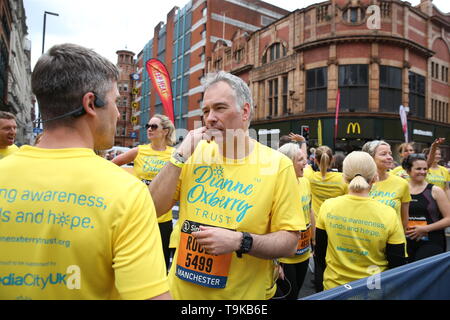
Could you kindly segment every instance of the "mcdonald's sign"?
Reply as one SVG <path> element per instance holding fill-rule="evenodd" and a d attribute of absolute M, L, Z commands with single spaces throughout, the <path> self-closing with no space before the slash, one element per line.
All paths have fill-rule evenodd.
<path fill-rule="evenodd" d="M 347 126 L 347 134 L 350 134 L 350 131 L 353 134 L 358 133 L 356 134 L 361 134 L 361 128 L 359 123 L 357 122 L 350 122 Z"/>
<path fill-rule="evenodd" d="M 138 109 L 139 107 L 139 103 L 137 102 L 132 102 L 132 106 L 134 109 Z"/>

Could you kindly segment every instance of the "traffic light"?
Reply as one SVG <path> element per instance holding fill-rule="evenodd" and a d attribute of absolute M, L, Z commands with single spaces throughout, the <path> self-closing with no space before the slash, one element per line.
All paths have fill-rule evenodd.
<path fill-rule="evenodd" d="M 309 139 L 309 125 L 302 125 L 301 128 L 301 134 L 305 139 L 307 142 Z"/>

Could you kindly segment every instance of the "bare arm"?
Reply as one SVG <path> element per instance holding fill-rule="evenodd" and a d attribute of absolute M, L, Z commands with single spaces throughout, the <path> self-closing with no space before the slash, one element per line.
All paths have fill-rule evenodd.
<path fill-rule="evenodd" d="M 435 153 L 439 145 L 445 142 L 445 138 L 438 138 L 432 143 L 427 161 L 428 168 L 431 168 L 435 159 Z"/>
<path fill-rule="evenodd" d="M 158 217 L 170 210 L 175 203 L 174 196 L 181 171 L 181 168 L 178 167 L 169 162 L 168 161 L 164 167 L 161 170 L 152 181 L 153 182 L 149 185 L 149 189 L 155 206 L 156 213 Z"/>
<path fill-rule="evenodd" d="M 419 240 L 429 232 L 444 229 L 447 227 L 450 227 L 450 203 L 444 191 L 439 187 L 433 185 L 432 192 L 432 196 L 436 201 L 439 209 L 443 217 L 442 219 L 431 224 L 424 226 L 416 226 L 407 231 L 407 235 L 412 239 L 416 239 Z"/>
<path fill-rule="evenodd" d="M 409 202 L 403 202 L 405 203 L 401 203 L 401 219 L 403 227 L 403 228 L 406 232 L 409 219 Z"/>
<path fill-rule="evenodd" d="M 293 231 L 279 231 L 263 235 L 251 234 L 253 239 L 252 247 L 249 253 L 251 255 L 263 259 L 272 259 L 291 256 L 295 254 L 299 237 L 299 232 Z M 243 237 L 242 232 L 238 232 L 221 228 L 209 227 L 204 227 L 202 226 L 198 232 L 193 232 L 192 235 L 197 238 L 198 243 L 204 247 L 206 251 L 211 254 L 218 255 L 230 253 L 240 249 L 242 238 Z"/>
<path fill-rule="evenodd" d="M 155 207 L 158 217 L 171 209 L 175 201 L 173 200 L 176 190 L 180 174 L 182 169 L 168 162 L 152 181 L 149 188 Z M 190 131 L 177 150 L 186 160 L 190 157 L 198 144 L 203 139 L 211 139 L 212 134 L 205 129 L 205 126 L 197 129 Z"/>
<path fill-rule="evenodd" d="M 301 147 L 301 149 L 307 158 L 308 153 L 307 152 L 307 144 L 306 140 L 303 136 L 298 134 L 290 133 L 289 136 L 290 137 L 292 141 L 300 142 L 301 144 L 300 149 Z"/>
<path fill-rule="evenodd" d="M 136 157 L 138 153 L 138 147 L 136 147 L 116 157 L 112 160 L 111 161 L 115 164 L 119 166 L 121 166 L 128 163 L 133 162 Z"/>
<path fill-rule="evenodd" d="M 172 298 L 169 292 L 168 291 L 160 295 L 153 297 L 147 300 L 172 300 Z"/>

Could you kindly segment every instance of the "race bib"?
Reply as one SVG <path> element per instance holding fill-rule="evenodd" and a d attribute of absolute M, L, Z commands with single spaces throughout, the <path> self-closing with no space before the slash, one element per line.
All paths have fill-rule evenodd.
<path fill-rule="evenodd" d="M 300 239 L 299 239 L 297 248 L 296 255 L 302 255 L 310 251 L 311 243 L 311 225 L 309 224 L 308 223 L 306 231 L 301 231 L 300 235 Z"/>
<path fill-rule="evenodd" d="M 231 260 L 232 253 L 221 255 L 215 255 L 207 254 L 203 248 L 198 243 L 195 237 L 190 234 L 200 230 L 199 226 L 209 226 L 186 220 L 185 220 L 181 229 L 180 238 L 180 243 L 178 249 L 178 255 L 176 269 L 176 274 L 178 278 L 199 285 L 211 288 L 216 288 L 220 289 L 225 288 L 227 282 Z"/>
<path fill-rule="evenodd" d="M 416 226 L 425 226 L 428 224 L 426 218 L 427 217 L 409 217 L 409 218 L 407 226 L 407 230 L 411 229 Z M 420 239 L 423 240 L 429 240 L 428 237 L 429 236 L 424 236 Z"/>

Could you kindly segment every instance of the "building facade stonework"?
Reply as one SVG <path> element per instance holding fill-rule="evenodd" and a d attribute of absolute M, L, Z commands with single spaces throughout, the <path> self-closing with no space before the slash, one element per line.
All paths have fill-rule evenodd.
<path fill-rule="evenodd" d="M 332 0 L 318 3 L 299 9 L 253 33 L 236 31 L 231 45 L 223 42 L 216 42 L 208 70 L 226 70 L 242 77 L 251 87 L 255 102 L 255 111 L 252 126 L 256 131 L 266 135 L 274 129 L 280 133 L 299 132 L 302 126 L 307 126 L 310 131 L 311 144 L 318 144 L 318 129 L 320 119 L 323 143 L 346 152 L 357 149 L 367 140 L 382 138 L 394 145 L 400 144 L 404 139 L 399 118 L 399 105 L 409 107 L 408 119 L 409 139 L 416 142 L 418 150 L 428 145 L 437 137 L 446 137 L 447 141 L 442 150 L 447 160 L 450 156 L 450 124 L 449 120 L 450 84 L 449 78 L 450 56 L 450 14 L 441 12 L 433 4 L 432 0 L 423 0 L 416 8 L 407 2 L 396 0 L 377 1 L 367 0 Z M 372 5 L 379 7 L 380 29 L 372 29 L 368 20 L 374 15 L 367 9 Z M 338 136 L 334 136 L 334 123 L 338 91 L 340 102 Z M 237 60 L 236 50 L 242 50 L 243 59 Z"/>

